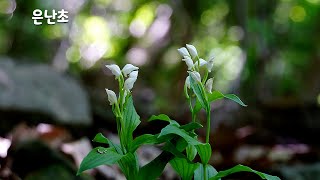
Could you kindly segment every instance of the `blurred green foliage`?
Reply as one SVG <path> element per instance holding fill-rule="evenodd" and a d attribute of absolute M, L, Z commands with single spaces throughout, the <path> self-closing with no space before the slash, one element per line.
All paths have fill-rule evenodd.
<path fill-rule="evenodd" d="M 235 91 L 240 91 L 246 102 L 255 101 L 265 98 L 288 96 L 300 98 L 302 91 L 310 91 L 310 98 L 315 102 L 319 92 L 313 90 L 317 85 L 319 78 L 320 36 L 318 36 L 320 24 L 320 0 L 277 0 L 248 1 L 244 0 L 234 1 L 221 0 L 213 1 L 191 1 L 181 0 L 175 1 L 163 0 L 157 1 L 135 0 L 82 0 L 78 1 L 72 0 L 43 1 L 39 0 L 28 1 L 20 0 L 2 0 L 0 4 L 0 55 L 12 57 L 22 62 L 39 62 L 48 63 L 63 70 L 78 75 L 101 68 L 101 64 L 115 62 L 121 65 L 131 63 L 141 67 L 140 82 L 141 86 L 147 86 L 155 89 L 157 96 L 156 103 L 161 108 L 167 108 L 167 104 L 177 105 L 183 98 L 180 98 L 184 82 L 185 70 L 176 51 L 177 48 L 187 43 L 193 44 L 198 48 L 199 54 L 206 54 L 205 60 L 215 55 L 215 66 L 213 74 L 216 78 L 213 86 L 222 92 Z M 31 18 L 34 9 L 60 10 L 63 8 L 69 11 L 69 22 L 65 24 L 35 26 Z"/>

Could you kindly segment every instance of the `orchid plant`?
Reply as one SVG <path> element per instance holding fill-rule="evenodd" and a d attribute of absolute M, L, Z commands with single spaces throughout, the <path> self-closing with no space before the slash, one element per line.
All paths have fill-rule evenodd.
<path fill-rule="evenodd" d="M 133 139 L 133 133 L 141 121 L 134 107 L 131 91 L 138 76 L 138 72 L 139 68 L 131 64 L 125 65 L 121 71 L 119 66 L 114 64 L 105 66 L 113 73 L 119 85 L 119 90 L 118 97 L 113 90 L 106 89 L 107 96 L 116 119 L 117 129 L 120 140 L 119 144 L 111 141 L 100 133 L 95 136 L 92 141 L 108 145 L 108 147 L 99 146 L 90 151 L 88 155 L 83 160 L 78 171 L 78 174 L 86 170 L 94 168 L 101 165 L 110 165 L 117 164 L 125 176 L 128 180 L 157 179 L 162 173 L 168 162 L 183 180 L 218 180 L 230 174 L 243 171 L 252 172 L 264 179 L 271 180 L 279 180 L 278 177 L 266 174 L 252 169 L 246 166 L 239 165 L 227 170 L 217 172 L 215 168 L 209 164 L 212 151 L 210 143 L 211 102 L 224 98 L 230 99 L 243 106 L 246 106 L 235 94 L 223 94 L 217 90 L 212 91 L 213 79 L 208 77 L 213 68 L 214 57 L 207 61 L 199 57 L 196 48 L 192 45 L 188 45 L 177 50 L 182 57 L 188 68 L 187 75 L 184 87 L 184 93 L 188 101 L 192 119 L 190 123 L 182 125 L 165 114 L 153 115 L 148 121 L 159 120 L 169 123 L 157 134 L 144 134 Z M 139 147 L 148 144 L 162 144 L 162 153 L 150 162 L 142 167 L 139 164 L 139 160 L 136 152 Z M 203 108 L 206 113 L 206 137 L 205 142 L 200 142 L 197 137 L 196 129 L 204 127 L 198 119 L 198 115 Z M 200 158 L 200 162 L 195 162 L 195 158 L 198 154 Z"/>

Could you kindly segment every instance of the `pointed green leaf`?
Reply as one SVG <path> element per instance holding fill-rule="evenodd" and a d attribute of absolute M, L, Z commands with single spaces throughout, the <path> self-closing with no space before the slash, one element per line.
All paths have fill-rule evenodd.
<path fill-rule="evenodd" d="M 131 152 L 135 152 L 140 146 L 149 144 L 150 145 L 155 144 L 159 144 L 167 141 L 172 139 L 175 136 L 170 135 L 166 136 L 162 136 L 161 138 L 158 138 L 159 134 L 154 135 L 150 134 L 144 134 L 142 135 L 137 137 L 133 140 L 132 145 L 130 151 Z"/>
<path fill-rule="evenodd" d="M 204 177 L 204 171 L 206 172 L 207 176 L 206 175 L 207 179 L 208 179 L 214 176 L 218 173 L 215 168 L 208 164 L 204 167 L 206 167 L 205 171 L 204 168 L 203 164 L 200 164 L 198 168 L 195 170 L 194 175 L 194 180 L 205 180 Z"/>
<path fill-rule="evenodd" d="M 132 153 L 127 153 L 126 155 L 121 158 L 118 162 L 119 166 L 123 173 L 126 177 L 129 180 L 135 180 L 139 170 L 139 166 L 138 162 L 137 155 Z"/>
<path fill-rule="evenodd" d="M 171 119 L 171 118 L 164 114 L 159 114 L 161 115 L 152 115 L 149 119 L 148 121 L 152 121 L 157 120 L 166 121 L 170 123 L 171 124 L 175 124 L 179 126 L 179 123 L 174 120 Z"/>
<path fill-rule="evenodd" d="M 202 128 L 203 126 L 199 123 L 195 122 L 191 122 L 185 125 L 180 126 L 179 128 L 184 130 L 187 131 L 191 131 L 195 129 Z"/>
<path fill-rule="evenodd" d="M 172 143 L 168 141 L 162 149 L 165 151 L 167 151 L 171 153 L 176 157 L 183 158 L 187 158 L 184 154 L 175 147 Z"/>
<path fill-rule="evenodd" d="M 189 135 L 188 134 L 185 130 L 181 129 L 180 128 L 173 124 L 170 124 L 168 125 L 162 129 L 159 136 L 157 137 L 161 138 L 159 137 L 170 134 L 175 134 L 185 139 L 189 144 L 196 145 L 201 144 L 200 142 L 196 140 L 192 137 Z"/>
<path fill-rule="evenodd" d="M 242 106 L 246 107 L 247 105 L 242 102 L 241 99 L 234 94 L 226 94 L 228 95 L 224 95 L 224 97 L 229 99 L 235 102 L 236 102 Z"/>
<path fill-rule="evenodd" d="M 206 144 L 200 144 L 195 146 L 201 159 L 201 162 L 204 164 L 208 164 L 209 161 L 212 153 L 211 147 L 209 143 L 204 143 Z"/>
<path fill-rule="evenodd" d="M 105 144 L 109 144 L 109 146 L 115 148 L 116 150 L 119 154 L 123 154 L 122 150 L 121 149 L 120 145 L 114 143 L 103 135 L 102 133 L 99 133 L 94 137 L 93 142 L 103 143 Z"/>
<path fill-rule="evenodd" d="M 194 145 L 190 145 L 190 143 L 186 148 L 186 150 L 187 158 L 191 161 L 194 159 L 197 154 L 197 150 L 195 146 Z"/>
<path fill-rule="evenodd" d="M 93 149 L 89 152 L 89 153 L 83 160 L 80 165 L 80 167 L 77 174 L 79 174 L 84 171 L 90 169 L 94 168 L 101 165 L 110 165 L 114 164 L 124 156 L 122 155 L 121 155 L 114 150 L 116 149 L 112 148 L 97 147 Z"/>
<path fill-rule="evenodd" d="M 208 100 L 210 103 L 220 99 L 225 98 L 229 99 L 241 105 L 242 106 L 247 106 L 247 105 L 243 103 L 240 99 L 240 98 L 233 94 L 227 94 L 225 95 L 218 91 L 214 91 L 211 93 L 207 93 Z M 196 103 L 194 107 L 194 113 L 198 113 L 202 107 L 200 102 L 198 101 L 196 101 Z"/>
<path fill-rule="evenodd" d="M 95 142 L 107 144 L 109 144 L 108 140 L 109 141 L 102 133 L 101 133 L 100 133 L 96 134 L 96 135 L 92 141 Z"/>
<path fill-rule="evenodd" d="M 280 180 L 280 178 L 279 177 L 266 174 L 252 169 L 249 167 L 242 165 L 236 165 L 238 166 L 234 166 L 234 167 L 227 170 L 221 171 L 217 173 L 214 177 L 210 178 L 210 180 L 217 180 L 221 178 L 229 175 L 234 173 L 241 172 L 251 172 L 256 174 L 260 176 L 261 179 L 272 180 Z"/>
<path fill-rule="evenodd" d="M 132 96 L 130 96 L 127 100 L 127 102 L 125 106 L 124 113 L 122 128 L 122 130 L 120 134 L 122 142 L 125 146 L 130 147 L 133 140 L 133 135 L 132 137 L 133 132 L 137 127 L 140 123 L 140 117 L 137 113 L 134 107 Z"/>
<path fill-rule="evenodd" d="M 162 153 L 149 163 L 144 166 L 141 169 L 140 167 L 139 173 L 138 180 L 144 180 L 148 179 L 153 180 L 160 176 L 167 163 L 174 158 L 174 156 L 172 152 L 164 151 Z M 187 143 L 182 137 L 179 136 L 174 138 L 176 143 L 172 145 L 179 151 L 180 152 L 181 152 L 185 149 L 188 144 Z"/>
<path fill-rule="evenodd" d="M 170 163 L 171 165 L 179 175 L 180 177 L 181 175 L 182 180 L 191 180 L 193 176 L 194 172 L 198 167 L 199 165 L 199 163 L 195 163 L 189 162 L 184 158 L 177 158 L 177 157 L 170 161 Z"/>
<path fill-rule="evenodd" d="M 174 158 L 174 156 L 172 153 L 165 151 L 162 152 L 162 153 L 149 163 L 144 166 L 141 168 L 140 168 L 138 176 L 138 180 L 154 180 L 159 177 L 164 169 L 168 162 Z"/>
<path fill-rule="evenodd" d="M 193 79 L 191 75 L 189 76 L 190 78 L 190 85 L 197 98 L 197 99 L 200 104 L 204 109 L 208 109 L 209 106 L 207 97 L 202 84 L 198 82 L 197 82 Z"/>

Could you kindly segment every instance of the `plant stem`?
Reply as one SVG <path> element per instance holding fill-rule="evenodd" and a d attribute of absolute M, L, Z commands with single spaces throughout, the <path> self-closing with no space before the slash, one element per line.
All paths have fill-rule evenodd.
<path fill-rule="evenodd" d="M 203 164 L 203 169 L 204 173 L 203 171 L 204 175 L 204 180 L 207 180 L 206 165 L 207 164 Z"/>
<path fill-rule="evenodd" d="M 210 113 L 211 109 L 211 105 L 209 105 L 209 106 L 206 113 L 207 113 L 207 124 L 206 139 L 206 143 L 209 143 L 210 133 L 211 127 L 210 123 L 211 125 L 211 119 L 210 115 L 211 117 Z"/>

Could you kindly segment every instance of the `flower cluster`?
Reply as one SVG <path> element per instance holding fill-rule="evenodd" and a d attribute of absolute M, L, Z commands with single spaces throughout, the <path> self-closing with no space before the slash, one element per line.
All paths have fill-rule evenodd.
<path fill-rule="evenodd" d="M 196 49 L 193 45 L 187 44 L 186 43 L 186 47 L 179 48 L 178 50 L 179 54 L 183 57 L 182 61 L 186 61 L 185 62 L 188 68 L 189 76 L 187 76 L 185 83 L 185 88 L 190 88 L 190 76 L 197 82 L 201 83 L 205 83 L 205 87 L 208 92 L 211 93 L 212 91 L 213 78 L 209 78 L 207 81 L 208 72 L 209 74 L 212 70 L 214 57 L 211 58 L 207 61 L 199 57 Z M 201 67 L 205 67 L 205 75 L 203 79 L 201 77 L 200 73 L 200 69 Z M 188 94 L 185 95 L 188 97 Z"/>
<path fill-rule="evenodd" d="M 119 83 L 119 97 L 118 99 L 116 95 L 112 90 L 106 89 L 106 90 L 110 104 L 111 105 L 116 105 L 120 104 L 120 102 L 124 103 L 127 95 L 128 95 L 133 87 L 134 84 L 137 79 L 138 75 L 138 70 L 139 68 L 131 64 L 127 64 L 123 67 L 122 71 L 119 66 L 115 64 L 110 64 L 112 65 L 106 65 L 106 66 L 112 73 L 115 77 L 116 81 L 117 79 Z M 123 79 L 128 78 L 125 80 Z"/>

